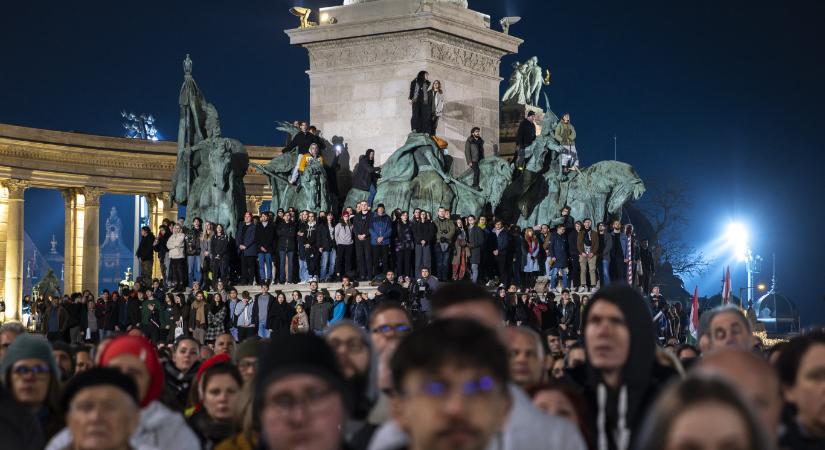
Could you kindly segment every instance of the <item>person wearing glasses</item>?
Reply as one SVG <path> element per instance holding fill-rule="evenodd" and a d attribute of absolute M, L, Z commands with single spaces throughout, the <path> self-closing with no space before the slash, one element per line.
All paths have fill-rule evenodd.
<path fill-rule="evenodd" d="M 50 346 L 46 339 L 41 336 L 24 334 L 17 337 L 6 350 L 2 363 L 2 373 L 3 383 L 15 400 L 39 420 L 46 441 L 63 428 L 65 419 L 59 410 L 60 390 L 60 372 Z"/>
<path fill-rule="evenodd" d="M 513 401 L 508 389 L 510 378 L 508 367 L 508 352 L 494 331 L 477 322 L 465 319 L 450 319 L 437 321 L 413 332 L 401 341 L 390 362 L 395 390 L 392 400 L 393 417 L 410 439 L 406 448 L 439 450 L 462 449 L 484 449 L 496 441 L 503 443 L 503 430 Z"/>
<path fill-rule="evenodd" d="M 398 341 L 412 330 L 412 321 L 410 315 L 399 303 L 393 302 L 383 302 L 374 308 L 370 315 L 369 322 L 370 337 L 375 351 L 380 354 L 392 343 Z"/>
<path fill-rule="evenodd" d="M 253 407 L 253 413 L 260 430 L 260 449 L 293 449 L 297 448 L 339 450 L 344 448 L 344 433 L 353 401 L 349 386 L 340 370 L 333 351 L 322 338 L 308 332 L 286 336 L 274 336 L 261 358 L 256 383 Z"/>

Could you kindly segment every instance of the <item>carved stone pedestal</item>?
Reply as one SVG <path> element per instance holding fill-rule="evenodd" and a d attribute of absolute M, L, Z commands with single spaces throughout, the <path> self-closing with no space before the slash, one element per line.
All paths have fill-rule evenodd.
<path fill-rule="evenodd" d="M 531 111 L 535 112 L 537 116 L 535 122 L 537 130 L 537 134 L 540 133 L 540 121 L 544 114 L 541 108 L 528 105 L 509 103 L 501 105 L 500 113 L 499 156 L 506 157 L 516 154 L 516 138 L 519 125 L 522 119 L 526 118 L 527 114 Z"/>
<path fill-rule="evenodd" d="M 456 171 L 464 168 L 464 143 L 474 125 L 480 127 L 486 143 L 486 153 L 491 154 L 499 132 L 499 66 L 502 55 L 516 52 L 522 40 L 490 29 L 490 17 L 468 9 L 460 2 L 429 2 L 382 0 L 320 9 L 321 26 L 287 30 L 291 44 L 304 46 L 309 51 L 310 105 L 310 121 L 322 131 L 325 137 L 343 136 L 348 144 L 350 165 L 354 166 L 368 147 L 376 150 L 376 164 L 381 164 L 405 142 L 410 130 L 411 108 L 408 101 L 410 82 L 421 69 L 430 72 L 430 81 L 441 80 L 446 101 L 437 133 L 449 142 L 449 153 L 456 158 Z"/>

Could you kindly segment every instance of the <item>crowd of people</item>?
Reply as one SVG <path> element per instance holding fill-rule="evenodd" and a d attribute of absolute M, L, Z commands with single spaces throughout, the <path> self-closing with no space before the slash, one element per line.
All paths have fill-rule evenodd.
<path fill-rule="evenodd" d="M 740 309 L 727 305 L 702 314 L 696 346 L 659 341 L 652 300 L 622 281 L 610 284 L 579 304 L 563 289 L 557 315 L 549 314 L 546 303 L 525 295 L 526 313 L 513 313 L 504 298 L 521 293 L 500 289 L 494 295 L 482 284 L 460 281 L 434 286 L 423 311 L 412 308 L 412 294 L 393 279 L 383 281 L 374 299 L 366 299 L 346 277 L 332 300 L 312 284 L 312 296 L 269 294 L 267 284 L 254 298 L 230 288 L 227 296 L 234 308 L 214 307 L 223 300 L 205 299 L 201 290 L 171 298 L 174 313 L 189 305 L 189 324 L 208 323 L 204 329 L 180 325 L 161 334 L 153 323 L 158 300 L 137 283 L 128 291 L 89 299 L 92 304 L 112 305 L 115 294 L 127 296 L 125 316 L 148 314 L 150 320 L 93 334 L 52 326 L 68 320 L 66 308 L 55 301 L 47 310 L 41 332 L 32 332 L 14 321 L 0 327 L 0 439 L 4 448 L 27 449 L 374 449 L 594 449 L 598 450 L 655 449 L 825 449 L 825 332 L 813 331 L 766 349 L 752 333 L 750 322 Z M 229 323 L 216 331 L 211 328 L 213 318 L 224 324 Z M 297 310 L 292 320 L 285 311 Z"/>

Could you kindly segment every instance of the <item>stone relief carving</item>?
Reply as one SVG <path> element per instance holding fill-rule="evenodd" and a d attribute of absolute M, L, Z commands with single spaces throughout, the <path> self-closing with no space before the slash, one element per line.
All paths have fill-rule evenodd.
<path fill-rule="evenodd" d="M 332 43 L 328 42 L 305 44 L 309 54 L 311 70 L 325 70 L 357 67 L 417 59 L 432 59 L 450 65 L 491 76 L 499 76 L 499 62 L 503 52 L 478 44 L 468 42 L 437 32 L 406 32 L 385 36 L 376 36 L 343 40 Z"/>

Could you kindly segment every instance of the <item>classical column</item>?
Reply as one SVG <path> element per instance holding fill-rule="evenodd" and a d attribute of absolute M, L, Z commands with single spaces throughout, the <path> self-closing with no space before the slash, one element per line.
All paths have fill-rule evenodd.
<path fill-rule="evenodd" d="M 82 288 L 89 290 L 96 295 L 98 295 L 99 269 L 100 258 L 99 251 L 100 244 L 99 239 L 99 218 L 101 189 L 96 187 L 86 187 L 81 190 L 84 198 L 84 228 Z"/>
<path fill-rule="evenodd" d="M 24 180 L 14 179 L 8 179 L 1 182 L 7 193 L 7 232 L 4 277 L 5 275 L 4 297 L 6 305 L 5 320 L 19 320 L 21 316 L 21 305 L 23 281 L 24 224 L 24 192 L 30 183 Z"/>
<path fill-rule="evenodd" d="M 259 196 L 255 195 L 246 195 L 246 210 L 250 212 L 254 215 L 258 215 L 260 211 L 261 206 L 264 200 Z"/>
<path fill-rule="evenodd" d="M 63 293 L 80 292 L 80 276 L 82 272 L 83 210 L 78 206 L 82 204 L 83 199 L 79 197 L 77 189 L 69 188 L 61 191 L 64 201 L 65 220 L 64 223 L 64 255 L 63 278 Z"/>

